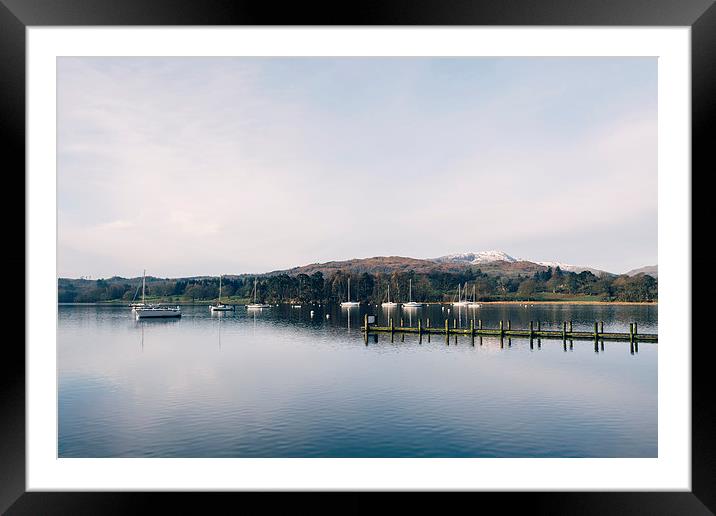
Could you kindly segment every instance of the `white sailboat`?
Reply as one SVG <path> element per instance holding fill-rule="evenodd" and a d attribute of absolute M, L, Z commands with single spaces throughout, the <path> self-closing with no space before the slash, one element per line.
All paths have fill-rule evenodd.
<path fill-rule="evenodd" d="M 461 294 L 461 286 L 459 283 L 458 288 L 458 299 L 457 301 L 452 303 L 453 306 L 464 306 L 468 305 L 468 301 L 467 300 L 462 298 L 464 291 Z"/>
<path fill-rule="evenodd" d="M 388 283 L 387 297 L 387 301 L 382 303 L 382 307 L 386 308 L 390 308 L 395 307 L 399 305 L 399 303 L 393 302 L 390 301 L 390 286 Z"/>
<path fill-rule="evenodd" d="M 416 308 L 421 307 L 425 304 L 421 303 L 412 301 L 412 279 L 410 279 L 409 282 L 409 302 L 403 304 L 404 309 L 405 308 Z"/>
<path fill-rule="evenodd" d="M 357 301 L 351 301 L 350 298 L 350 275 L 348 278 L 348 300 L 341 303 L 340 305 L 342 308 L 346 308 L 359 306 L 360 303 Z"/>
<path fill-rule="evenodd" d="M 268 308 L 272 305 L 257 302 L 257 278 L 255 278 L 255 283 L 253 292 L 254 302 L 250 304 L 246 305 L 247 309 L 254 310 L 259 309 Z"/>
<path fill-rule="evenodd" d="M 469 308 L 477 308 L 481 307 L 481 304 L 476 301 L 477 297 L 476 296 L 476 288 L 474 284 L 473 287 L 473 292 L 472 301 L 468 305 Z"/>
<path fill-rule="evenodd" d="M 133 308 L 136 318 L 136 319 L 145 318 L 162 318 L 181 317 L 181 310 L 179 306 L 173 307 L 155 304 L 147 305 L 145 302 L 146 271 L 144 270 L 142 288 L 142 304 Z"/>
<path fill-rule="evenodd" d="M 216 305 L 210 305 L 210 311 L 214 312 L 231 311 L 235 310 L 235 305 L 226 305 L 221 303 L 222 278 L 220 274 L 219 281 L 219 293 Z"/>

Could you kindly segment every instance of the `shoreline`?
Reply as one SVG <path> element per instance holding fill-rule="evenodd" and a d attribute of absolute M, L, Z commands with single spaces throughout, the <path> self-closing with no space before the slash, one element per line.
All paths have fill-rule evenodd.
<path fill-rule="evenodd" d="M 647 306 L 651 305 L 658 306 L 658 301 L 631 302 L 627 301 L 611 301 L 577 300 L 569 301 L 563 300 L 518 301 L 510 300 L 508 301 L 479 301 L 479 305 L 595 305 L 618 306 L 643 305 Z M 58 306 L 110 306 L 129 307 L 129 303 L 109 302 L 89 302 L 87 303 L 57 303 Z M 210 301 L 190 303 L 182 302 L 165 302 L 159 301 L 157 304 L 181 306 L 208 306 L 217 301 Z M 451 302 L 427 302 L 423 305 L 451 305 Z M 225 302 L 226 305 L 243 306 L 246 302 L 238 303 Z M 360 303 L 364 306 L 371 306 L 371 303 Z M 320 304 L 308 302 L 304 305 Z M 293 303 L 278 303 L 288 305 Z"/>
<path fill-rule="evenodd" d="M 531 305 L 538 305 L 536 304 L 545 305 L 553 304 L 560 305 L 558 304 L 571 305 L 658 305 L 658 301 L 638 301 L 634 302 L 624 301 L 605 301 L 583 300 L 566 301 L 554 300 L 542 300 L 538 301 L 490 301 L 478 302 L 481 304 L 489 304 L 522 305 L 526 304 Z"/>

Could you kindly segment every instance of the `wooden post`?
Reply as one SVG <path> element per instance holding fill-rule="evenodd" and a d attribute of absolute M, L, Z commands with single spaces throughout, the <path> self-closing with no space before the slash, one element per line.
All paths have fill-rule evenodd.
<path fill-rule="evenodd" d="M 369 315 L 365 314 L 364 319 L 364 324 L 366 335 L 368 331 L 368 316 Z"/>
<path fill-rule="evenodd" d="M 428 317 L 426 320 L 426 328 L 429 329 L 430 327 L 430 320 Z"/>
<path fill-rule="evenodd" d="M 480 320 L 479 318 L 478 323 L 479 330 L 482 330 L 483 326 L 481 318 Z"/>
<path fill-rule="evenodd" d="M 389 318 L 389 323 L 391 335 L 394 331 L 393 317 L 392 319 L 392 317 Z"/>
<path fill-rule="evenodd" d="M 594 325 L 594 331 L 595 345 L 598 338 L 598 324 L 595 320 Z"/>
<path fill-rule="evenodd" d="M 530 321 L 529 326 L 530 339 L 532 339 L 533 335 L 533 321 Z"/>
<path fill-rule="evenodd" d="M 474 338 L 474 319 L 472 319 L 470 325 L 470 333 Z"/>
<path fill-rule="evenodd" d="M 445 332 L 447 336 L 449 333 L 449 323 L 447 319 L 445 319 Z"/>
<path fill-rule="evenodd" d="M 602 321 L 600 321 L 600 333 L 604 333 L 604 322 Z"/>
<path fill-rule="evenodd" d="M 499 328 L 501 339 L 503 335 L 504 333 L 503 326 L 503 322 L 501 319 L 499 322 Z"/>
<path fill-rule="evenodd" d="M 541 321 L 538 320 L 537 325 L 537 331 L 540 332 L 541 330 Z"/>
<path fill-rule="evenodd" d="M 511 331 L 511 320 L 508 320 L 507 323 L 507 330 L 510 331 Z"/>
<path fill-rule="evenodd" d="M 456 329 L 457 329 L 457 320 L 455 317 L 453 323 L 453 328 Z"/>
<path fill-rule="evenodd" d="M 402 317 L 400 320 L 400 327 L 402 328 L 404 326 L 403 319 Z"/>
<path fill-rule="evenodd" d="M 418 330 L 419 336 L 422 332 L 421 321 L 421 319 L 418 319 Z"/>
<path fill-rule="evenodd" d="M 569 333 L 572 333 L 573 329 L 572 321 L 570 319 L 569 324 Z"/>
<path fill-rule="evenodd" d="M 630 323 L 629 331 L 630 333 L 630 343 L 633 343 L 634 339 L 634 327 L 633 323 Z"/>
<path fill-rule="evenodd" d="M 638 332 L 637 329 L 637 324 L 636 322 L 632 323 L 634 324 L 634 335 L 636 336 Z"/>
<path fill-rule="evenodd" d="M 566 340 L 566 329 L 567 323 L 565 322 L 563 322 L 563 340 Z"/>

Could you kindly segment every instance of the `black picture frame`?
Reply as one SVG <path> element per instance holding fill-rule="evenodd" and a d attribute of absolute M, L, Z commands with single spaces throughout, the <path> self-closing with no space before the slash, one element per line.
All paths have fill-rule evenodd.
<path fill-rule="evenodd" d="M 702 177 L 716 169 L 708 127 L 716 118 L 716 7 L 713 0 L 504 0 L 482 1 L 458 0 L 376 0 L 357 3 L 290 2 L 279 6 L 269 2 L 234 0 L 156 0 L 141 2 L 137 0 L 0 0 L 0 126 L 5 180 L 16 180 L 13 198 L 25 191 L 25 28 L 35 26 L 134 25 L 454 25 L 691 26 L 692 49 L 692 193 L 699 194 L 693 186 Z M 716 510 L 716 466 L 713 389 L 714 384 L 708 347 L 692 348 L 692 492 L 470 493 L 481 501 L 489 499 L 498 503 L 501 511 L 525 510 L 538 514 L 713 514 Z M 25 492 L 25 351 L 18 338 L 4 343 L 0 370 L 0 511 L 10 514 L 93 514 L 151 512 L 164 508 L 168 494 Z M 203 510 L 207 496 L 226 498 L 234 494 L 181 494 L 177 495 L 184 511 Z M 352 493 L 335 507 L 342 512 L 373 506 L 373 494 Z M 713 203 L 692 199 L 692 221 L 713 220 Z M 11 254 L 7 271 L 17 271 L 26 257 L 24 252 Z M 705 259 L 692 254 L 692 271 L 708 265 Z M 272 494 L 242 494 L 265 504 Z M 302 503 L 308 497 L 294 494 L 291 504 Z M 16 227 L 17 207 L 5 215 L 12 215 Z M 412 498 L 424 506 L 424 498 L 418 494 Z M 694 313 L 706 309 L 692 303 Z M 689 334 L 681 344 L 692 346 Z"/>

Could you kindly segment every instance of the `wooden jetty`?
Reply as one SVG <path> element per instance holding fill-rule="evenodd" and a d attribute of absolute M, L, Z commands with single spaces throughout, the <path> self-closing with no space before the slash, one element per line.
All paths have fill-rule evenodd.
<path fill-rule="evenodd" d="M 548 338 L 565 340 L 604 340 L 638 342 L 658 342 L 658 334 L 638 333 L 637 323 L 630 323 L 628 332 L 604 332 L 603 322 L 594 322 L 593 331 L 573 331 L 571 322 L 564 321 L 561 330 L 546 330 L 541 328 L 541 322 L 530 321 L 529 328 L 525 329 L 513 329 L 510 321 L 500 321 L 498 328 L 484 328 L 481 320 L 470 319 L 470 328 L 458 327 L 457 322 L 454 318 L 451 326 L 449 318 L 444 320 L 444 324 L 437 326 L 431 326 L 429 317 L 424 325 L 420 318 L 417 322 L 417 327 L 403 326 L 403 320 L 398 327 L 390 317 L 388 326 L 379 326 L 368 323 L 368 315 L 365 315 L 362 330 L 367 335 L 371 333 L 393 333 L 426 335 L 435 334 L 441 334 L 447 337 L 451 335 L 479 336 L 516 337 L 532 339 Z"/>

